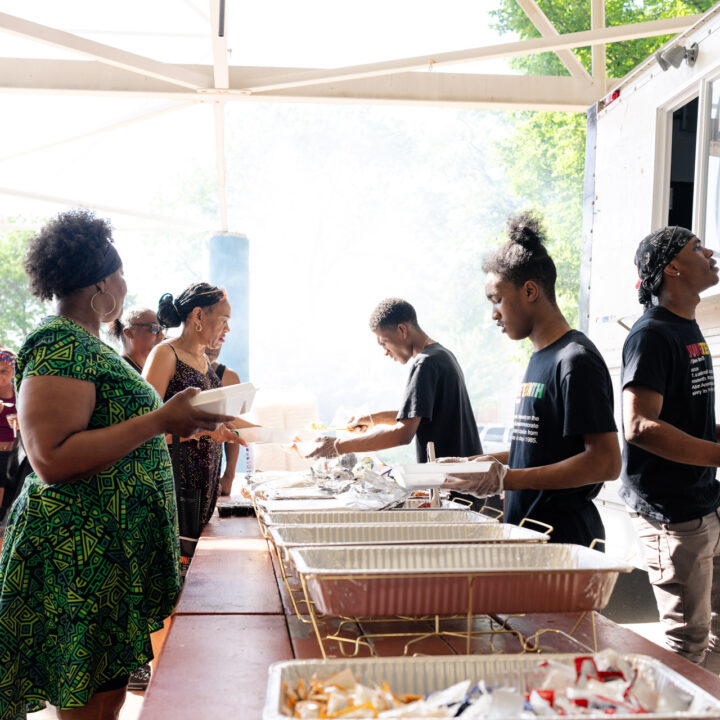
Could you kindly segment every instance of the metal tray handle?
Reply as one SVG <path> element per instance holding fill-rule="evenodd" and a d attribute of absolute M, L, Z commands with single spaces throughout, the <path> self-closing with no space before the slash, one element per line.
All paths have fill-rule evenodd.
<path fill-rule="evenodd" d="M 502 510 L 493 507 L 489 505 L 485 504 L 480 509 L 479 513 L 485 515 L 494 519 L 499 520 L 504 514 Z"/>
<path fill-rule="evenodd" d="M 528 517 L 524 517 L 520 522 L 518 526 L 522 527 L 529 523 L 540 526 L 543 530 L 543 534 L 548 535 L 548 536 L 553 532 L 554 528 L 553 526 L 543 522 Z"/>

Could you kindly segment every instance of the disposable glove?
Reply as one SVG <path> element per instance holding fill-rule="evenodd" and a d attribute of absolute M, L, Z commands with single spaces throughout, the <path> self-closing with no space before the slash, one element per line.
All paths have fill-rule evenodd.
<path fill-rule="evenodd" d="M 309 459 L 328 458 L 334 458 L 340 456 L 336 446 L 337 438 L 330 436 L 323 436 L 315 438 L 314 442 L 319 444 L 316 448 L 304 457 Z"/>
<path fill-rule="evenodd" d="M 453 475 L 445 475 L 442 488 L 450 490 L 469 493 L 478 497 L 497 495 L 503 491 L 503 480 L 509 468 L 491 456 L 480 456 L 471 462 L 484 465 L 482 471 L 463 473 L 457 473 Z"/>

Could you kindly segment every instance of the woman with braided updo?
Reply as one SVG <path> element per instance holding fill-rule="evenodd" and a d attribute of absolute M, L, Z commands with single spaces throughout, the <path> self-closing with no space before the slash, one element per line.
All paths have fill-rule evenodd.
<path fill-rule="evenodd" d="M 229 330 L 231 308 L 225 290 L 204 282 L 189 285 L 175 300 L 168 292 L 160 298 L 157 314 L 158 322 L 164 327 L 183 327 L 180 335 L 157 346 L 148 357 L 142 374 L 166 401 L 189 387 L 198 387 L 205 390 L 223 386 L 205 354 L 206 348 L 220 346 Z M 217 431 L 193 437 L 169 437 L 177 495 L 183 569 L 187 569 L 201 530 L 210 520 L 217 501 L 223 442 L 239 442 L 239 437 L 222 425 Z M 233 426 L 238 427 L 250 425 L 241 420 L 235 420 Z"/>
<path fill-rule="evenodd" d="M 115 720 L 123 703 L 130 673 L 153 657 L 150 636 L 172 612 L 180 587 L 176 514 L 172 474 L 165 434 L 190 435 L 202 429 L 212 430 L 230 417 L 201 412 L 189 403 L 198 390 L 188 389 L 163 405 L 155 390 L 100 338 L 100 327 L 120 317 L 127 290 L 120 256 L 114 246 L 109 223 L 82 209 L 58 214 L 29 243 L 25 263 L 30 289 L 41 300 L 56 300 L 55 314 L 42 320 L 19 351 L 16 364 L 17 410 L 25 448 L 33 470 L 9 513 L 0 562 L 0 720 L 14 720 L 51 702 L 64 720 Z"/>

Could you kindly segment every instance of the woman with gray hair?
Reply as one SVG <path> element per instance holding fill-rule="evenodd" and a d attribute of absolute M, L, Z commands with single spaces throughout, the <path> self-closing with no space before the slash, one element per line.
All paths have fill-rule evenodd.
<path fill-rule="evenodd" d="M 116 319 L 110 326 L 110 334 L 122 343 L 123 351 L 122 357 L 132 368 L 141 373 L 148 356 L 152 349 L 165 339 L 164 331 L 158 322 L 156 313 L 152 309 L 141 307 L 132 307 L 124 313 L 122 319 Z"/>
<path fill-rule="evenodd" d="M 109 334 L 121 342 L 123 350 L 122 358 L 140 375 L 149 354 L 154 347 L 165 339 L 164 329 L 158 324 L 156 313 L 152 309 L 134 306 L 124 312 L 122 318 L 115 319 L 110 325 Z M 145 663 L 130 673 L 128 684 L 128 690 L 136 691 L 145 689 L 149 683 L 152 671 L 150 663 Z M 154 652 L 156 652 L 155 643 L 161 647 L 164 640 L 164 631 L 160 630 L 151 636 Z M 162 634 L 162 638 L 156 638 Z"/>

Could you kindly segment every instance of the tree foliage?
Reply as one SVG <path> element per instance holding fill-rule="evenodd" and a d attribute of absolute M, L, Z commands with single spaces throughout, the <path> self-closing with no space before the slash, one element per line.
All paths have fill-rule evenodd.
<path fill-rule="evenodd" d="M 559 112 L 514 112 L 509 119 L 515 128 L 510 137 L 499 145 L 501 161 L 506 168 L 512 189 L 527 205 L 541 209 L 545 216 L 552 241 L 551 251 L 558 267 L 558 295 L 560 304 L 571 324 L 577 321 L 586 123 L 585 115 Z M 713 5 L 713 0 L 605 0 L 606 25 L 610 26 L 701 13 Z M 621 78 L 668 40 L 670 35 L 607 45 L 606 73 L 609 78 Z M 590 0 L 538 0 L 538 5 L 561 34 L 590 29 Z M 496 29 L 504 33 L 513 32 L 523 39 L 539 37 L 539 33 L 515 0 L 502 0 L 494 13 Z M 527 74 L 546 75 L 567 75 L 568 71 L 553 52 L 515 58 L 511 61 L 514 68 Z M 591 47 L 573 50 L 587 70 L 591 73 Z"/>
<path fill-rule="evenodd" d="M 12 229 L 0 232 L 0 345 L 17 350 L 28 332 L 35 326 L 46 310 L 44 304 L 32 296 L 29 292 L 27 278 L 23 266 L 26 243 L 32 232 Z"/>

